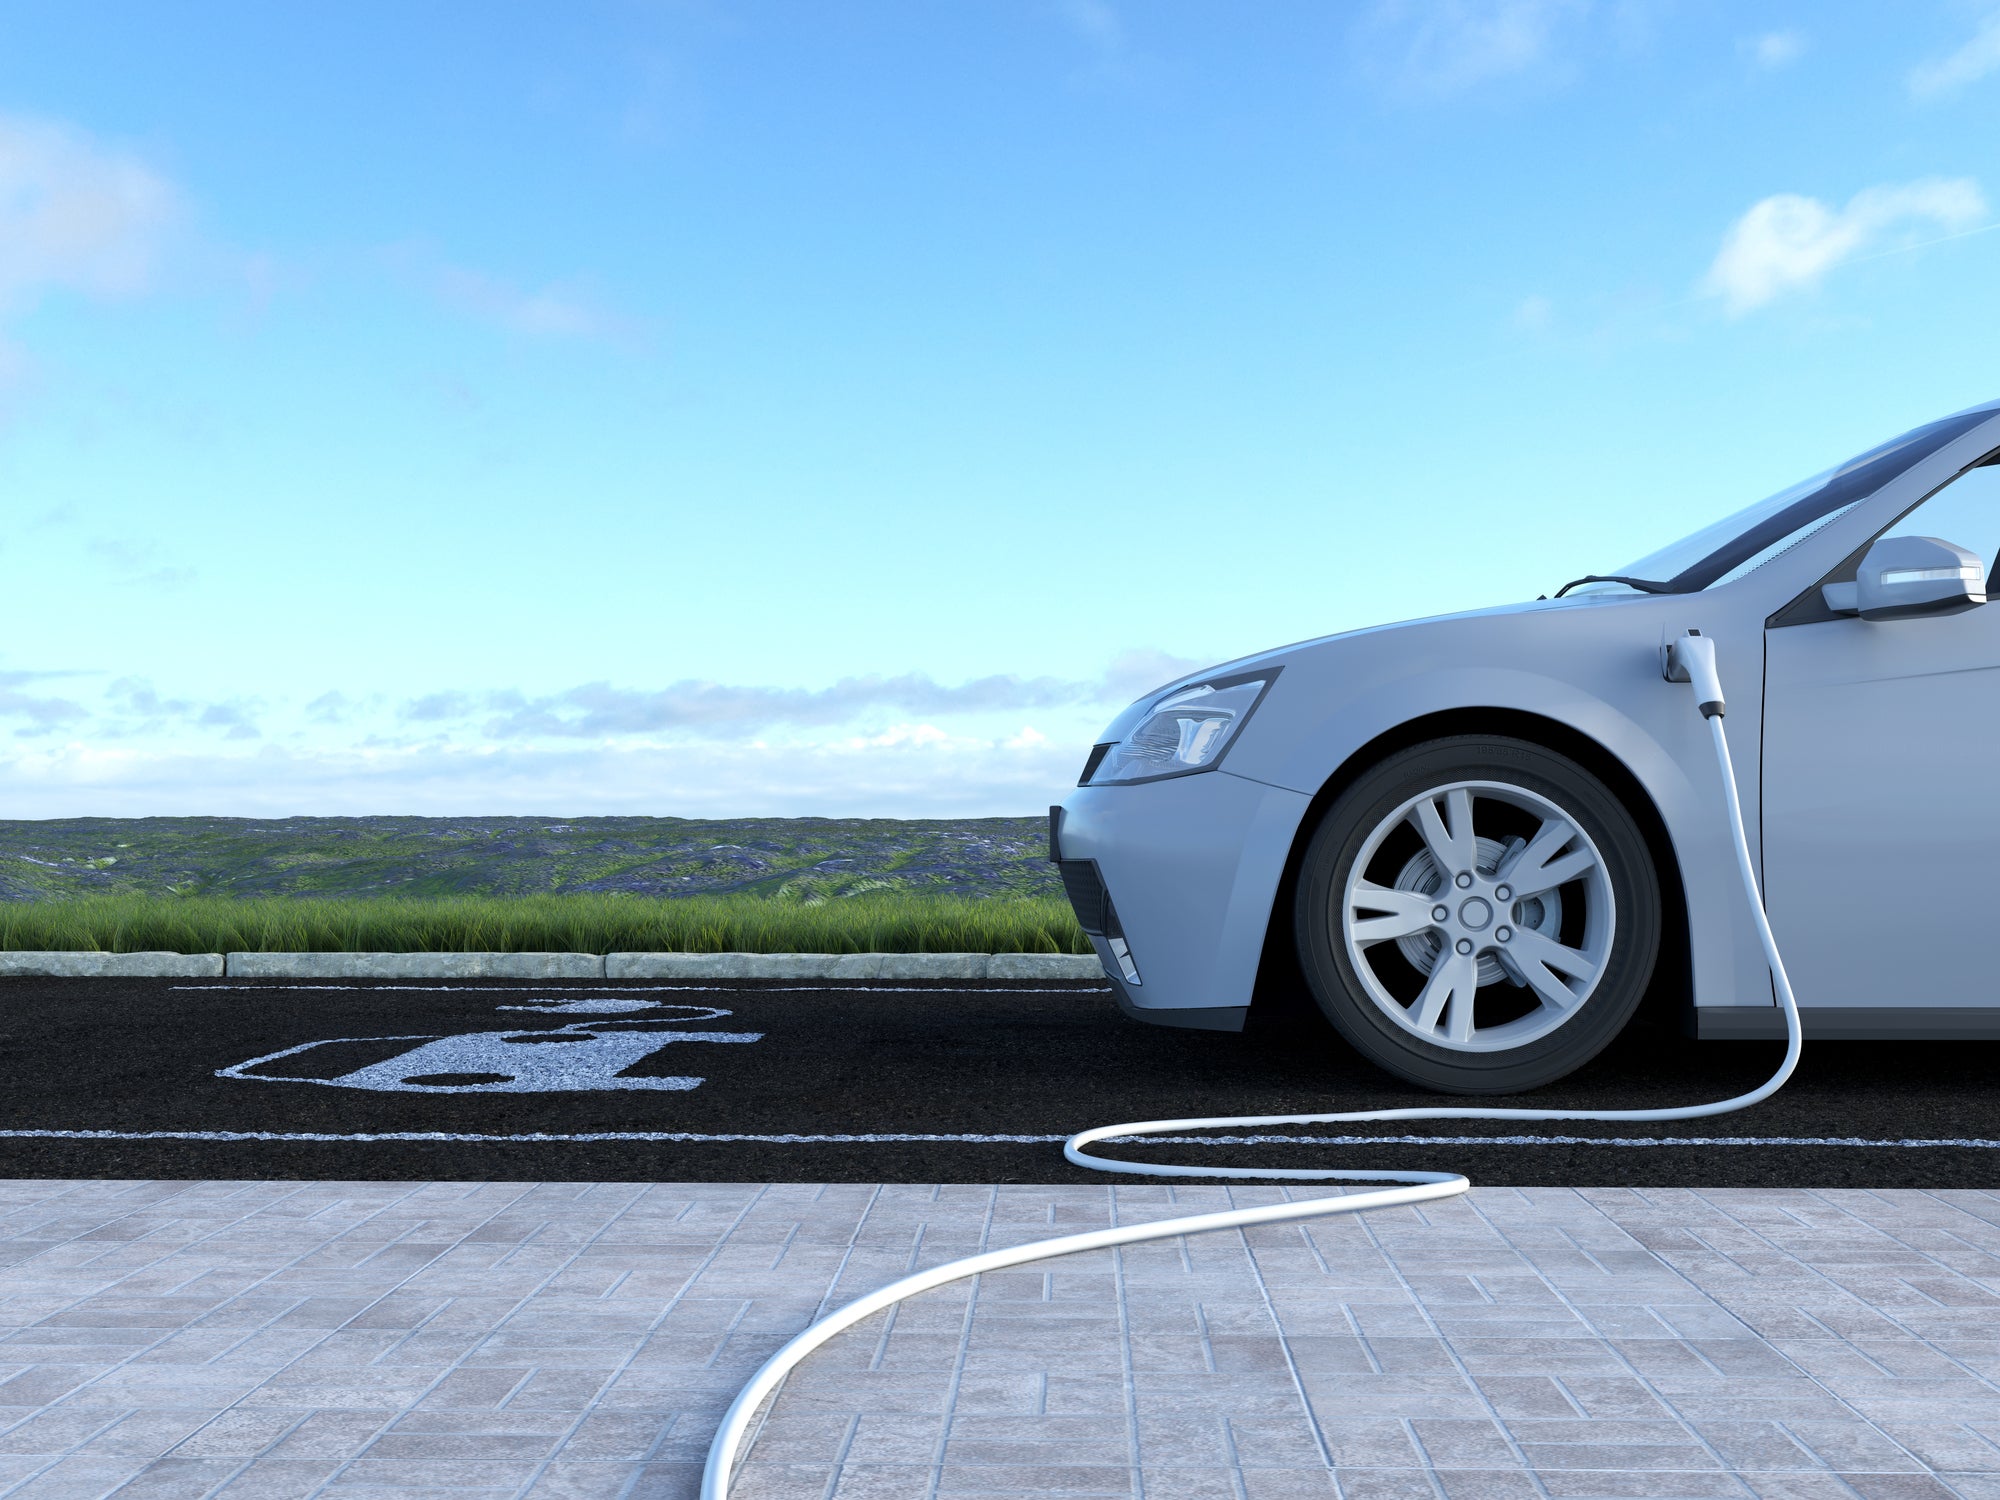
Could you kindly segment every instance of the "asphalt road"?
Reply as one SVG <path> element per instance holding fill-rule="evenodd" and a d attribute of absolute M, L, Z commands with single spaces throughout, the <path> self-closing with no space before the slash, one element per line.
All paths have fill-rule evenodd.
<path fill-rule="evenodd" d="M 1153 1028 L 1122 1019 L 1105 989 L 1086 985 L 920 985 L 314 984 L 0 979 L 0 1177 L 1006 1182 L 1104 1181 L 1063 1161 L 1060 1137 L 1094 1124 L 1131 1119 L 1439 1104 L 1369 1068 L 1315 1022 L 1228 1035 Z M 1665 1126 L 1435 1124 L 1325 1127 L 1301 1132 L 1337 1141 L 1127 1148 L 1124 1154 L 1232 1164 L 1450 1169 L 1491 1185 L 2000 1186 L 2000 1048 L 1992 1044 L 1809 1043 L 1799 1075 L 1777 1099 L 1744 1114 Z M 1564 1108 L 1655 1106 L 1724 1097 L 1760 1082 L 1781 1056 L 1776 1042 L 1696 1043 L 1642 1021 L 1584 1073 L 1512 1103 Z M 1493 1137 L 1556 1133 L 1588 1140 L 1520 1145 Z"/>

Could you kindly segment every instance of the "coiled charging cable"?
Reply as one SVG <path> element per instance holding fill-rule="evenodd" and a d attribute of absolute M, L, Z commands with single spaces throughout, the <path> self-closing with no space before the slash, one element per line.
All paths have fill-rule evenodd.
<path fill-rule="evenodd" d="M 1224 1229 L 1342 1215 L 1457 1196 L 1472 1186 L 1462 1174 L 1440 1172 L 1247 1168 L 1137 1163 L 1090 1155 L 1084 1148 L 1098 1142 L 1220 1128 L 1426 1120 L 1665 1122 L 1721 1115 L 1754 1106 L 1776 1093 L 1792 1075 L 1802 1052 L 1802 1031 L 1795 998 L 1765 912 L 1747 840 L 1723 720 L 1724 705 L 1710 640 L 1691 631 L 1670 646 L 1665 667 L 1668 680 L 1692 682 L 1699 707 L 1711 730 L 1738 869 L 1783 1012 L 1789 1042 L 1777 1071 L 1759 1087 L 1723 1101 L 1671 1108 L 1595 1111 L 1510 1108 L 1406 1108 L 1297 1115 L 1189 1118 L 1108 1125 L 1080 1132 L 1065 1143 L 1064 1156 L 1080 1167 L 1132 1175 L 1186 1179 L 1241 1179 L 1404 1184 L 1391 1188 L 1167 1219 L 1047 1239 L 951 1261 L 896 1281 L 829 1314 L 792 1339 L 765 1362 L 732 1402 L 710 1446 L 700 1500 L 725 1500 L 742 1440 L 765 1401 L 804 1357 L 846 1329 L 920 1292 L 974 1275 L 1074 1253 Z"/>

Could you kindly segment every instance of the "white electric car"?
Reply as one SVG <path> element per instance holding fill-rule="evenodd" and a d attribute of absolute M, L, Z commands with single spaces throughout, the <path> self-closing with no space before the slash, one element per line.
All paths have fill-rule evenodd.
<path fill-rule="evenodd" d="M 1989 928 L 2000 909 L 2000 609 L 1984 609 L 1987 565 L 2000 545 L 2000 401 L 1920 427 L 1607 575 L 1594 575 L 1530 603 L 1360 630 L 1274 650 L 1178 680 L 1126 708 L 1092 747 L 1078 788 L 1051 812 L 1051 854 L 1127 1014 L 1167 1025 L 1239 1030 L 1259 984 L 1302 980 L 1328 1019 L 1362 1054 L 1408 1081 L 1454 1093 L 1516 1092 L 1569 1074 L 1617 1035 L 1654 979 L 1683 987 L 1699 1037 L 1780 1037 L 1784 1028 L 1736 869 L 1708 732 L 1661 670 L 1665 642 L 1692 628 L 1716 642 L 1746 826 L 1809 1037 L 2000 1037 L 2000 989 Z"/>

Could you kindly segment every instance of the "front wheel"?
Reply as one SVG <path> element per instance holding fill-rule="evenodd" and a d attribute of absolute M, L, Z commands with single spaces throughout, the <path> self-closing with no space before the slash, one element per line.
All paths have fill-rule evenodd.
<path fill-rule="evenodd" d="M 1373 1062 L 1409 1081 L 1437 1091 L 1465 1094 L 1507 1093 L 1544 1085 L 1579 1068 L 1612 1040 L 1632 1015 L 1653 973 L 1660 929 L 1658 880 L 1641 831 L 1618 798 L 1582 765 L 1529 742 L 1493 736 L 1459 736 L 1415 746 L 1368 770 L 1333 803 L 1312 836 L 1301 867 L 1295 916 L 1302 967 L 1318 1005 L 1343 1036 Z"/>

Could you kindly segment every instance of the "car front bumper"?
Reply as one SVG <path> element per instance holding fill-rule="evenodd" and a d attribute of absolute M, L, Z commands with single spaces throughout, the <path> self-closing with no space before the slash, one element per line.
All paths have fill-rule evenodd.
<path fill-rule="evenodd" d="M 1067 889 L 1127 1014 L 1161 1024 L 1236 1031 L 1244 1025 L 1273 908 L 1292 845 L 1310 801 L 1306 795 L 1217 771 L 1138 784 L 1077 788 L 1052 813 L 1052 853 L 1062 865 Z"/>

